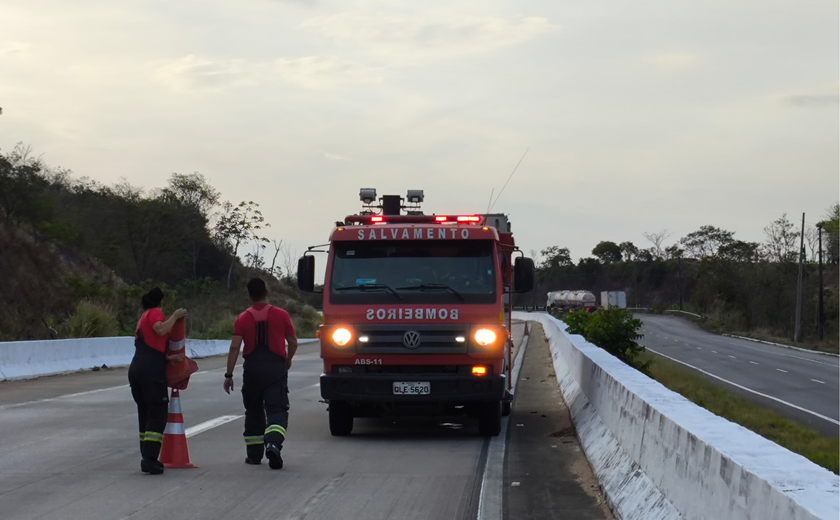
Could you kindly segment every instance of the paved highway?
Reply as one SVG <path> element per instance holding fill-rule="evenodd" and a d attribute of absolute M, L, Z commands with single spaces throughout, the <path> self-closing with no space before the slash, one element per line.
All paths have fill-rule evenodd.
<path fill-rule="evenodd" d="M 644 322 L 642 344 L 652 351 L 669 357 L 720 378 L 713 380 L 758 403 L 767 406 L 792 419 L 811 426 L 828 435 L 838 435 L 838 421 L 840 416 L 840 364 L 837 357 L 822 355 L 712 334 L 701 329 L 695 324 L 682 318 L 653 315 L 636 315 Z"/>
<path fill-rule="evenodd" d="M 358 420 L 352 437 L 331 438 L 318 386 L 321 364 L 315 344 L 303 345 L 290 373 L 291 418 L 283 471 L 271 471 L 266 464 L 256 467 L 244 464 L 241 394 L 227 395 L 221 390 L 224 358 L 200 359 L 201 370 L 181 397 L 192 462 L 200 469 L 166 471 L 161 477 L 140 473 L 135 408 L 127 388 L 125 368 L 0 384 L 0 518 L 7 519 L 110 519 L 190 518 L 307 519 L 477 519 L 478 503 L 490 442 L 477 435 L 475 421 L 462 419 Z M 562 440 L 542 434 L 525 445 L 509 436 L 510 449 L 517 454 L 514 477 L 520 484 L 510 502 L 519 510 L 548 492 L 569 498 L 579 518 L 607 518 L 590 471 L 573 436 Z M 542 431 L 569 418 L 524 399 L 513 410 L 520 432 L 541 421 Z M 526 357 L 522 374 L 545 382 L 545 344 L 545 340 Z M 555 518 L 562 508 L 545 506 L 515 518 Z M 523 472 L 522 461 L 536 458 L 555 461 Z M 505 486 L 512 486 L 510 475 L 504 475 Z M 547 491 L 546 481 L 557 485 Z M 521 339 L 522 326 L 514 328 Z"/>

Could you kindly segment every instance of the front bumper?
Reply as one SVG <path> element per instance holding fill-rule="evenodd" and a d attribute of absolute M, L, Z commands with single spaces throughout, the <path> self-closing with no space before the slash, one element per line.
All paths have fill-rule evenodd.
<path fill-rule="evenodd" d="M 427 375 L 420 374 L 344 375 L 322 374 L 320 381 L 321 395 L 325 400 L 360 402 L 429 403 L 456 403 L 498 401 L 505 397 L 506 379 L 504 375 L 484 376 L 479 377 L 431 374 Z M 430 382 L 430 395 L 393 395 L 393 382 Z"/>

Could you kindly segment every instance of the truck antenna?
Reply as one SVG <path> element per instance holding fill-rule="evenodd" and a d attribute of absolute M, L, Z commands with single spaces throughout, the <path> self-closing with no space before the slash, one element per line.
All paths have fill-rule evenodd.
<path fill-rule="evenodd" d="M 529 148 L 527 148 L 505 183 L 493 203 L 489 206 L 488 211 L 489 212 L 498 200 L 514 174 L 517 170 L 522 161 L 529 150 Z M 491 196 L 492 199 L 492 193 Z"/>
<path fill-rule="evenodd" d="M 488 201 L 488 205 L 487 210 L 484 215 L 488 214 L 490 209 L 493 198 L 493 196 L 495 188 L 492 188 L 491 191 L 490 198 Z M 486 217 L 485 215 L 485 219 L 486 221 Z"/>

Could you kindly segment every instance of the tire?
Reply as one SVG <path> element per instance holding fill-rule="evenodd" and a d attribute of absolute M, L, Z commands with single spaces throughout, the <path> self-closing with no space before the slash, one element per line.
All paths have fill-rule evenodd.
<path fill-rule="evenodd" d="M 502 403 L 502 411 L 501 413 L 503 417 L 506 417 L 510 415 L 512 408 L 512 402 L 508 400 L 504 400 Z"/>
<path fill-rule="evenodd" d="M 330 432 L 334 436 L 347 436 L 351 434 L 353 427 L 354 418 L 351 406 L 347 402 L 331 401 L 328 408 Z"/>
<path fill-rule="evenodd" d="M 498 436 L 501 430 L 502 408 L 502 401 L 494 401 L 480 404 L 479 424 L 478 428 L 481 436 Z"/>

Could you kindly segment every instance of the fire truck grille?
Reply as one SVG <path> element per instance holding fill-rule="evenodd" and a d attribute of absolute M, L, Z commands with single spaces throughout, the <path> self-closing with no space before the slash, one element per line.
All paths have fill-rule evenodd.
<path fill-rule="evenodd" d="M 356 330 L 357 338 L 357 352 L 367 354 L 405 354 L 416 353 L 420 354 L 459 353 L 467 353 L 469 334 L 469 326 L 460 324 L 439 324 L 409 325 L 401 324 L 399 325 L 377 325 L 357 326 Z M 367 337 L 367 341 L 361 340 Z"/>

